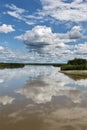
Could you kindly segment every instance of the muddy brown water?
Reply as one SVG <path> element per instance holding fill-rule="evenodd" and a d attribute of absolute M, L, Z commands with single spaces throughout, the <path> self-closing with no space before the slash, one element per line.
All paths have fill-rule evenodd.
<path fill-rule="evenodd" d="M 0 70 L 0 130 L 87 130 L 87 79 L 83 79 L 77 80 L 72 79 L 62 73 L 59 72 L 59 68 L 43 66 L 28 66 L 30 67 L 26 67 L 17 69 L 8 69 Z"/>

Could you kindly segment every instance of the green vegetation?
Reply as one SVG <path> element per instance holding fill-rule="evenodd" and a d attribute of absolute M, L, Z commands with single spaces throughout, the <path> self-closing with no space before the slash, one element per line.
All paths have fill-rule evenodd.
<path fill-rule="evenodd" d="M 83 59 L 79 59 L 81 58 L 77 59 L 76 58 L 73 60 L 69 60 L 67 64 L 61 66 L 61 70 L 87 70 L 87 60 Z"/>
<path fill-rule="evenodd" d="M 22 68 L 26 65 L 22 63 L 0 63 L 0 69 L 11 68 L 11 69 L 14 68 Z"/>
<path fill-rule="evenodd" d="M 48 66 L 61 67 L 62 72 L 64 70 L 87 70 L 87 60 L 83 59 L 78 58 L 80 59 L 69 60 L 67 64 L 63 64 L 53 63 L 0 63 L 0 69 L 9 68 L 20 68 L 25 66 L 26 65 L 40 66 Z"/>
<path fill-rule="evenodd" d="M 67 65 L 65 64 L 52 64 L 52 66 L 56 67 L 60 67 L 64 65 Z"/>
<path fill-rule="evenodd" d="M 87 60 L 85 59 L 77 58 L 79 59 L 76 58 L 72 60 L 69 60 L 67 64 L 72 65 L 83 65 L 87 64 Z"/>
<path fill-rule="evenodd" d="M 78 71 L 79 70 L 75 71 L 62 71 L 62 73 L 63 73 L 69 77 L 75 80 L 86 79 L 87 77 L 87 71 L 82 71 L 84 70 Z"/>
<path fill-rule="evenodd" d="M 61 66 L 61 72 L 65 74 L 71 78 L 75 80 L 83 79 L 87 78 L 87 70 L 86 72 L 87 68 L 87 60 L 83 59 L 79 59 L 81 58 L 77 59 L 76 58 L 72 60 L 69 60 L 67 64 Z"/>
<path fill-rule="evenodd" d="M 61 66 L 61 70 L 87 70 L 87 65 L 70 65 L 69 64 Z"/>
<path fill-rule="evenodd" d="M 32 66 L 52 66 L 59 67 L 64 64 L 51 63 L 0 63 L 0 69 L 11 68 L 21 68 L 25 66 L 25 65 Z"/>

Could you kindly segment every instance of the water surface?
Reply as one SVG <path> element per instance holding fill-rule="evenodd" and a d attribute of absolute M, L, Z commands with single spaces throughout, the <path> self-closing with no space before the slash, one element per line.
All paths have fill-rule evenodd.
<path fill-rule="evenodd" d="M 27 67 L 16 69 L 8 69 L 0 70 L 0 130 L 52 130 L 87 130 L 87 79 L 83 79 L 79 80 L 76 81 L 59 72 L 60 69 L 58 68 L 53 67 L 49 66 L 27 66 Z"/>

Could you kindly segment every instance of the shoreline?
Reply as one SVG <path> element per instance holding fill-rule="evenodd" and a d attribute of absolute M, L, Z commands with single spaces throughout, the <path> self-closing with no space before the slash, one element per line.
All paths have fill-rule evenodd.
<path fill-rule="evenodd" d="M 87 77 L 87 70 L 70 70 L 66 71 L 59 71 L 62 73 L 75 80 L 84 79 L 86 79 Z"/>

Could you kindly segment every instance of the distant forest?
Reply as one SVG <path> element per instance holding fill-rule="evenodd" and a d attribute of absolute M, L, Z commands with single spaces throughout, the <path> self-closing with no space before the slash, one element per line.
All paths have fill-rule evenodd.
<path fill-rule="evenodd" d="M 68 64 L 51 63 L 0 63 L 0 69 L 11 68 L 22 68 L 26 65 L 42 66 L 49 66 L 60 67 L 62 71 L 63 70 L 87 70 L 87 60 L 85 59 L 77 58 L 79 59 L 76 58 L 72 60 L 70 60 L 66 63 Z"/>
<path fill-rule="evenodd" d="M 26 64 L 20 63 L 0 63 L 0 69 L 11 68 L 23 68 L 25 65 Z"/>

